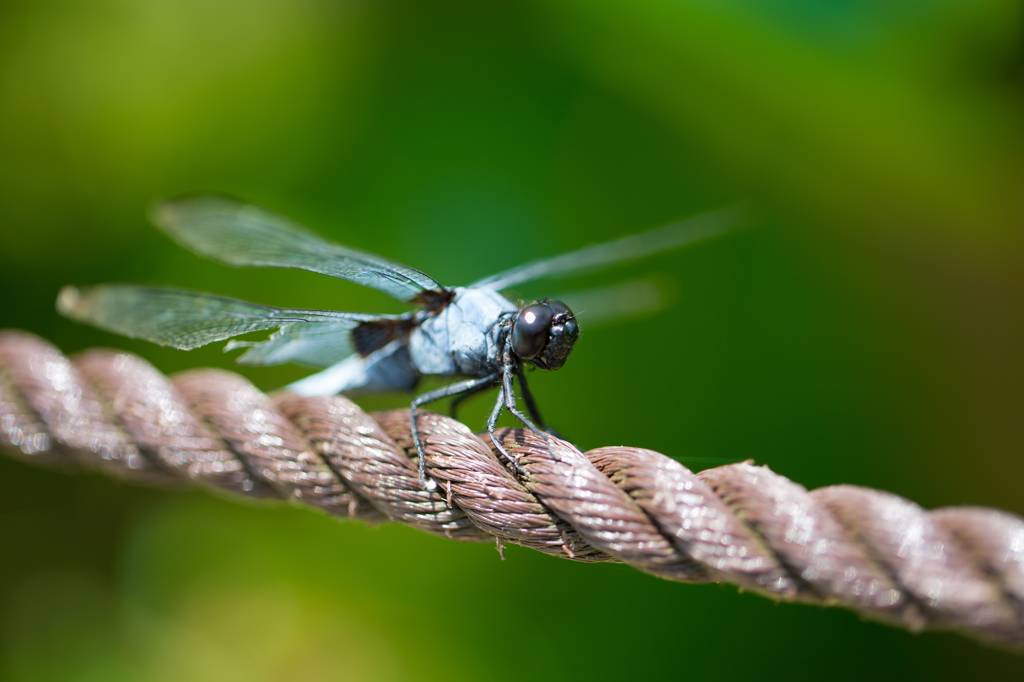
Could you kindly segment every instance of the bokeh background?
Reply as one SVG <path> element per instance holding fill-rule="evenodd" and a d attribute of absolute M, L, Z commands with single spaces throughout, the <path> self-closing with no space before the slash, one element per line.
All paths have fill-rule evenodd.
<path fill-rule="evenodd" d="M 381 294 L 305 272 L 229 269 L 190 255 L 147 226 L 144 209 L 155 198 L 194 190 L 230 193 L 285 213 L 338 241 L 407 262 L 446 283 L 461 284 L 513 265 L 746 199 L 754 210 L 750 230 L 609 272 L 522 288 L 527 298 L 655 274 L 672 295 L 666 310 L 587 332 L 564 369 L 531 382 L 551 421 L 583 448 L 626 443 L 665 451 L 693 468 L 752 458 L 809 487 L 850 482 L 894 491 L 924 505 L 981 504 L 1024 512 L 1024 5 L 1002 0 L 845 1 L 527 0 L 522 2 L 270 0 L 7 0 L 0 9 L 0 324 L 34 331 L 69 352 L 99 345 L 130 349 L 168 373 L 198 366 L 234 366 L 218 347 L 183 353 L 117 337 L 58 318 L 52 306 L 60 286 L 122 280 L 169 283 L 284 306 L 399 312 L 401 307 Z M 291 507 L 241 505 L 201 492 L 171 493 L 132 488 L 92 475 L 58 475 L 0 458 L 0 678 L 15 680 L 439 680 L 587 678 L 839 679 L 1022 679 L 1024 659 L 945 633 L 910 635 L 834 609 L 775 604 L 729 587 L 672 585 L 621 566 L 570 564 L 511 546 L 503 563 L 491 546 L 461 545 L 390 525 L 371 529 Z M 239 370 L 267 391 L 306 373 L 287 366 Z M 369 410 L 406 404 L 399 395 L 362 401 Z M 486 400 L 467 407 L 465 421 L 482 426 Z"/>

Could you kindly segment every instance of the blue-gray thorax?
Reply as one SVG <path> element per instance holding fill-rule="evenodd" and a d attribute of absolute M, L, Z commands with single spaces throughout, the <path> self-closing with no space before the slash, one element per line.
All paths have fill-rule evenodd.
<path fill-rule="evenodd" d="M 502 321 L 517 311 L 517 306 L 499 293 L 489 289 L 455 288 L 455 299 L 438 314 L 427 319 L 410 334 L 409 350 L 413 366 L 422 374 L 482 376 L 495 370 L 501 351 L 499 342 L 502 335 Z"/>

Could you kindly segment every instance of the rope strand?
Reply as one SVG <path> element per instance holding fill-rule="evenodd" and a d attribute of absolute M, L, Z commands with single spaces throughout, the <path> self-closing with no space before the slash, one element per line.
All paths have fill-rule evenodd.
<path fill-rule="evenodd" d="M 584 453 L 554 437 L 547 444 L 526 429 L 502 429 L 498 437 L 525 473 L 518 477 L 496 456 L 491 444 L 450 418 L 426 411 L 417 417 L 426 452 L 426 468 L 439 487 L 431 493 L 420 486 L 407 409 L 368 415 L 344 397 L 302 397 L 283 392 L 267 397 L 239 375 L 220 370 L 194 370 L 169 379 L 135 355 L 94 349 L 69 360 L 45 340 L 21 331 L 0 331 L 0 449 L 23 461 L 50 467 L 92 469 L 128 482 L 166 487 L 195 484 L 246 497 L 292 500 L 336 515 L 370 522 L 395 521 L 454 540 L 520 545 L 569 560 L 622 562 L 659 577 L 682 582 L 727 582 L 773 599 L 845 607 L 869 618 L 912 630 L 943 628 L 1014 648 L 1024 647 L 1024 519 L 987 508 L 951 507 L 930 511 L 891 493 L 843 484 L 810 491 L 761 465 L 733 464 L 694 473 L 674 460 L 653 451 L 626 447 L 601 448 Z"/>

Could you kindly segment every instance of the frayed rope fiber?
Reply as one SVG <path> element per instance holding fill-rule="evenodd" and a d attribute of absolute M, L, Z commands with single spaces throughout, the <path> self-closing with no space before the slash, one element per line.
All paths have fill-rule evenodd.
<path fill-rule="evenodd" d="M 291 499 L 335 515 L 375 522 L 395 521 L 454 540 L 521 545 L 570 560 L 622 562 L 659 577 L 681 582 L 727 582 L 773 599 L 845 607 L 868 618 L 908 629 L 943 628 L 1020 650 L 1024 645 L 1024 519 L 987 507 L 950 507 L 929 511 L 892 493 L 843 484 L 810 491 L 764 467 L 742 462 L 694 473 L 670 457 L 645 449 L 612 446 L 582 453 L 569 443 L 553 438 L 547 443 L 523 429 L 502 429 L 498 436 L 525 473 L 515 476 L 487 443 L 458 421 L 425 411 L 417 420 L 424 439 L 428 473 L 439 485 L 433 493 L 420 487 L 407 409 L 368 415 L 343 396 L 307 398 L 283 392 L 268 397 L 239 375 L 221 370 L 194 370 L 169 379 L 137 356 L 109 350 L 89 350 L 70 360 L 46 341 L 23 331 L 0 331 L 0 449 L 21 460 L 51 467 L 92 469 L 128 482 L 168 487 L 195 484 L 246 497 Z"/>

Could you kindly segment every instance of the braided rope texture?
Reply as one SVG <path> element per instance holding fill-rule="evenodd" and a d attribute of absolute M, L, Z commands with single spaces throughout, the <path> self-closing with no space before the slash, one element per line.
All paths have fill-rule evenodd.
<path fill-rule="evenodd" d="M 51 344 L 23 331 L 0 331 L 0 449 L 23 461 L 51 467 L 92 469 L 128 482 L 166 487 L 194 484 L 245 497 L 291 500 L 340 516 L 376 523 L 394 520 L 453 540 L 518 544 L 569 560 L 622 562 L 653 575 L 680 582 L 726 582 L 776 600 L 845 607 L 867 618 L 916 631 L 928 628 L 949 629 L 1012 649 L 1024 650 L 1024 519 L 992 508 L 950 507 L 930 511 L 891 493 L 845 484 L 810 491 L 764 467 L 742 462 L 694 473 L 673 459 L 652 451 L 627 447 L 605 447 L 583 453 L 568 443 L 554 438 L 547 443 L 523 429 L 502 429 L 498 436 L 525 473 L 517 476 L 497 458 L 491 445 L 457 421 L 428 411 L 418 415 L 430 475 L 440 486 L 430 493 L 418 483 L 416 449 L 412 446 L 408 409 L 368 415 L 343 396 L 306 398 L 283 392 L 268 397 L 234 372 L 208 369 L 190 371 L 168 379 L 138 356 L 94 348 L 70 360 Z"/>

